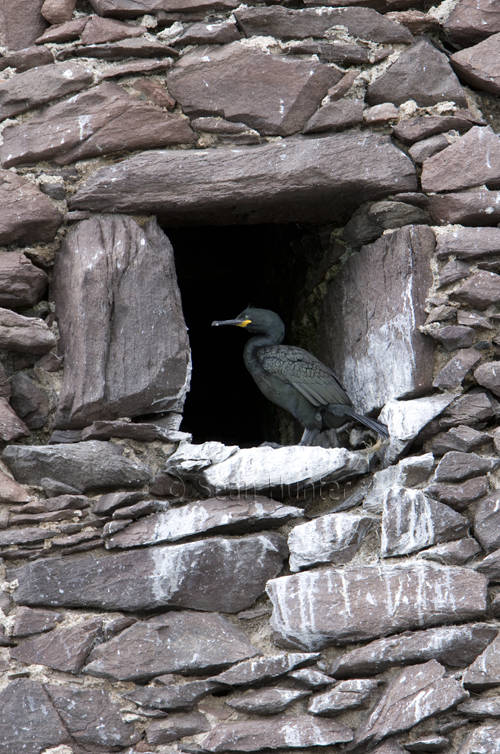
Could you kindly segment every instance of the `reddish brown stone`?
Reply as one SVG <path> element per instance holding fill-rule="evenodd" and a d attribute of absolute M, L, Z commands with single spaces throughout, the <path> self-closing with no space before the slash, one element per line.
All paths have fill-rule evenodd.
<path fill-rule="evenodd" d="M 439 287 L 447 285 L 458 280 L 466 278 L 470 275 L 470 265 L 455 259 L 447 263 L 442 269 L 439 275 Z"/>
<path fill-rule="evenodd" d="M 360 65 L 372 63 L 370 56 L 371 52 L 369 48 L 358 45 L 340 43 L 336 44 L 316 41 L 310 42 L 305 41 L 301 43 L 296 43 L 288 49 L 288 53 L 296 55 L 317 55 L 322 62 L 334 63 L 340 66 Z M 386 48 L 388 56 L 390 53 L 390 48 Z"/>
<path fill-rule="evenodd" d="M 146 27 L 133 25 L 114 20 L 102 18 L 98 16 L 91 16 L 86 24 L 81 36 L 81 42 L 85 45 L 94 45 L 121 40 L 126 38 L 139 37 L 147 31 Z"/>
<path fill-rule="evenodd" d="M 0 44 L 10 50 L 19 50 L 30 46 L 45 30 L 47 23 L 41 14 L 41 10 L 44 0 L 20 0 L 13 3 L 12 0 L 0 0 Z"/>
<path fill-rule="evenodd" d="M 89 20 L 89 17 L 85 16 L 86 17 L 81 17 L 63 24 L 52 26 L 40 37 L 36 40 L 36 44 L 55 43 L 62 43 L 75 40 L 80 36 Z"/>
<path fill-rule="evenodd" d="M 307 122 L 301 131 L 305 134 L 316 133 L 346 128 L 363 122 L 363 102 L 360 100 L 352 100 L 344 99 L 337 102 L 333 102 L 319 108 Z"/>
<path fill-rule="evenodd" d="M 341 74 L 316 62 L 267 54 L 255 49 L 246 48 L 236 43 L 213 50 L 204 47 L 182 57 L 167 77 L 169 91 L 180 104 L 185 112 L 193 116 L 219 115 L 229 120 L 241 121 L 264 134 L 287 135 L 299 131 L 313 114 L 326 94 L 330 86 L 339 80 Z"/>
<path fill-rule="evenodd" d="M 446 148 L 450 144 L 447 138 L 444 134 L 440 134 L 425 140 L 418 142 L 409 149 L 409 154 L 416 164 L 421 164 L 430 157 Z"/>
<path fill-rule="evenodd" d="M 441 456 L 447 452 L 454 450 L 464 452 L 469 452 L 477 450 L 493 440 L 491 436 L 485 432 L 481 432 L 466 426 L 462 426 L 451 429 L 446 433 L 435 438 L 432 444 L 432 451 L 434 455 Z"/>
<path fill-rule="evenodd" d="M 454 193 L 439 195 L 433 195 L 429 197 L 429 210 L 435 223 L 444 225 L 451 224 L 457 224 L 475 226 L 497 225 L 500 221 L 500 191 L 491 191 L 479 190 L 474 192 Z"/>
<path fill-rule="evenodd" d="M 36 162 L 43 159 L 53 159 L 59 164 L 67 164 L 80 159 L 128 149 L 145 149 L 179 143 L 190 143 L 196 138 L 186 119 L 165 113 L 156 107 L 131 96 L 115 83 L 104 83 L 91 90 L 49 108 L 41 116 L 33 118 L 25 123 L 4 129 L 4 142 L 0 150 L 2 162 L 6 167 Z"/>
<path fill-rule="evenodd" d="M 459 387 L 464 379 L 470 371 L 481 358 L 481 353 L 473 348 L 460 349 L 456 354 L 437 375 L 433 382 L 433 386 L 442 389 L 451 389 Z"/>
<path fill-rule="evenodd" d="M 33 69 L 20 74 L 0 84 L 0 120 L 22 113 L 70 93 L 78 92 L 93 83 L 92 73 L 81 66 L 74 63 L 59 63 Z"/>
<path fill-rule="evenodd" d="M 15 623 L 12 633 L 13 637 L 26 636 L 38 633 L 43 633 L 56 627 L 57 623 L 63 619 L 63 614 L 53 611 L 38 609 L 33 609 L 21 606 L 16 610 Z"/>
<path fill-rule="evenodd" d="M 372 105 L 388 102 L 399 105 L 410 99 L 416 101 L 419 106 L 428 106 L 436 104 L 442 101 L 452 101 L 460 106 L 467 107 L 465 94 L 445 55 L 437 50 L 428 40 L 422 39 L 403 53 L 384 73 L 368 86 L 367 93 L 367 102 Z"/>
<path fill-rule="evenodd" d="M 450 130 L 456 130 L 461 133 L 470 130 L 472 124 L 467 119 L 454 116 L 421 116 L 402 121 L 394 127 L 393 132 L 394 136 L 404 144 L 409 145 L 421 140 L 437 134 L 443 133 Z"/>
<path fill-rule="evenodd" d="M 89 653 L 96 641 L 102 637 L 102 619 L 93 619 L 67 628 L 61 628 L 27 641 L 11 650 L 11 657 L 27 664 L 40 664 L 66 672 L 78 673 L 82 668 Z"/>
<path fill-rule="evenodd" d="M 248 752 L 272 749 L 322 746 L 351 741 L 353 737 L 351 729 L 335 721 L 321 718 L 314 719 L 305 715 L 291 716 L 275 717 L 269 720 L 259 720 L 258 725 L 253 721 L 241 721 L 224 724 L 218 724 L 203 740 L 202 745 L 205 751 L 217 753 L 228 751 Z"/>
<path fill-rule="evenodd" d="M 470 347 L 472 344 L 475 336 L 475 332 L 473 328 L 456 325 L 448 325 L 433 332 L 432 336 L 442 344 L 447 351 L 452 351 L 459 348 L 462 349 Z"/>
<path fill-rule="evenodd" d="M 466 134 L 443 151 L 425 161 L 423 165 L 422 176 L 422 189 L 426 192 L 454 191 L 490 183 L 497 185 L 500 180 L 500 140 L 490 127 L 484 128 L 475 126 Z"/>
<path fill-rule="evenodd" d="M 338 83 L 328 89 L 328 95 L 331 102 L 341 99 L 349 91 L 359 75 L 360 71 L 350 71 L 342 77 Z"/>
<path fill-rule="evenodd" d="M 474 88 L 490 92 L 496 94 L 500 94 L 500 34 L 495 34 L 477 45 L 458 52 L 451 56 L 450 61 L 453 68 L 462 80 Z"/>
<path fill-rule="evenodd" d="M 493 362 L 488 362 L 483 364 L 476 369 L 474 373 L 474 377 L 479 384 L 491 391 L 498 396 L 500 395 L 500 362 L 495 361 Z"/>
<path fill-rule="evenodd" d="M 97 45 L 79 46 L 67 48 L 62 50 L 57 53 L 57 60 L 65 60 L 75 57 L 95 58 L 110 61 L 117 61 L 126 59 L 131 57 L 144 58 L 178 57 L 178 52 L 161 42 L 140 39 L 125 39 L 121 41 Z"/>
<path fill-rule="evenodd" d="M 496 469 L 500 464 L 500 460 L 492 458 L 488 458 L 472 453 L 466 453 L 458 451 L 448 451 L 444 456 L 436 468 L 435 477 L 436 482 L 456 482 L 468 479 L 474 477 L 482 476 Z"/>
<path fill-rule="evenodd" d="M 443 233 L 438 235 L 437 240 L 436 255 L 438 259 L 443 259 L 450 255 L 454 255 L 458 259 L 474 260 L 479 257 L 495 256 L 500 253 L 500 229 L 494 228 L 474 227 L 476 228 L 459 228 L 449 232 Z M 467 193 L 461 196 L 471 196 L 471 194 Z"/>
<path fill-rule="evenodd" d="M 450 295 L 459 302 L 469 304 L 482 311 L 491 304 L 500 302 L 500 275 L 486 271 L 481 271 L 468 279 L 454 291 Z"/>
<path fill-rule="evenodd" d="M 4 754 L 16 754 L 21 751 L 27 754 L 37 754 L 64 743 L 71 744 L 71 737 L 53 706 L 49 696 L 43 685 L 29 680 L 19 679 L 9 683 L 0 693 L 0 735 Z"/>
<path fill-rule="evenodd" d="M 14 308 L 32 306 L 37 303 L 47 285 L 48 279 L 46 274 L 40 269 L 34 266 L 28 258 L 21 252 L 0 252 L 0 306 Z"/>
<path fill-rule="evenodd" d="M 0 215 L 0 244 L 3 245 L 14 242 L 25 244 L 52 241 L 58 228 L 62 222 L 63 216 L 37 186 L 9 171 L 0 170 L 0 204 L 2 208 Z"/>
<path fill-rule="evenodd" d="M 366 123 L 374 125 L 388 123 L 392 120 L 398 118 L 399 113 L 398 109 L 391 103 L 385 103 L 373 106 L 364 112 L 364 119 Z"/>
<path fill-rule="evenodd" d="M 439 28 L 439 23 L 435 16 L 428 13 L 424 13 L 418 10 L 405 10 L 386 13 L 385 17 L 406 27 L 413 35 L 420 35 Z"/>
<path fill-rule="evenodd" d="M 169 14 L 183 12 L 222 10 L 232 10 L 238 6 L 238 0 L 91 0 L 91 5 L 95 12 L 103 16 L 112 16 L 118 18 L 135 18 L 146 13 L 156 13 L 165 11 Z"/>
<path fill-rule="evenodd" d="M 31 498 L 27 491 L 12 478 L 0 470 L 0 503 L 22 503 L 30 501 Z"/>
<path fill-rule="evenodd" d="M 4 441 L 9 442 L 27 436 L 31 433 L 28 428 L 24 423 L 16 414 L 9 404 L 8 400 L 5 398 L 0 398 L 0 438 Z"/>
<path fill-rule="evenodd" d="M 241 38 L 241 35 L 236 24 L 232 22 L 223 21 L 218 23 L 198 23 L 190 25 L 186 28 L 181 37 L 177 40 L 176 44 L 180 45 L 203 44 L 229 44 Z"/>
<path fill-rule="evenodd" d="M 40 47 L 34 46 L 0 58 L 0 70 L 10 67 L 15 68 L 18 72 L 22 72 L 38 66 L 50 64 L 54 62 L 53 54 L 47 47 L 43 46 Z"/>
<path fill-rule="evenodd" d="M 147 740 L 149 744 L 154 745 L 169 743 L 183 737 L 195 735 L 210 730 L 210 725 L 204 715 L 199 712 L 194 712 L 184 715 L 170 715 L 167 719 L 154 722 L 147 727 Z"/>
<path fill-rule="evenodd" d="M 55 334 L 49 329 L 43 320 L 36 318 L 29 318 L 13 312 L 7 309 L 0 308 L 0 347 L 24 353 L 35 354 L 43 354 L 50 350 L 56 345 L 57 341 Z"/>
<path fill-rule="evenodd" d="M 461 425 L 466 425 L 471 426 L 480 422 L 486 421 L 494 416 L 497 409 L 492 403 L 495 399 L 489 397 L 485 391 L 480 389 L 475 389 L 458 398 L 446 409 L 439 420 L 440 427 L 449 427 Z"/>
<path fill-rule="evenodd" d="M 157 105 L 168 110 L 173 110 L 176 103 L 175 99 L 168 93 L 167 89 L 151 79 L 145 78 L 136 80 L 133 85 L 134 89 L 144 95 L 152 102 Z"/>
<path fill-rule="evenodd" d="M 100 79 L 105 80 L 133 74 L 142 74 L 161 71 L 165 71 L 172 66 L 172 60 L 169 58 L 161 60 L 138 60 L 107 68 L 105 71 L 100 74 Z"/>
<path fill-rule="evenodd" d="M 69 21 L 71 18 L 76 4 L 76 0 L 44 0 L 41 12 L 44 18 L 51 24 L 60 24 Z"/>
<path fill-rule="evenodd" d="M 460 0 L 444 23 L 443 28 L 450 39 L 455 43 L 465 47 L 476 43 L 493 34 L 500 32 L 500 8 L 495 0 Z"/>

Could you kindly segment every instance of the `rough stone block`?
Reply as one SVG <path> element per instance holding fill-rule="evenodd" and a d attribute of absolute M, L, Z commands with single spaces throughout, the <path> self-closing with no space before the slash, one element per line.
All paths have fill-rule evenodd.
<path fill-rule="evenodd" d="M 425 161 L 422 170 L 422 188 L 424 192 L 456 191 L 462 189 L 491 183 L 494 187 L 500 180 L 500 140 L 490 127 L 483 128 L 475 126 L 467 133 L 444 150 Z"/>
<path fill-rule="evenodd" d="M 290 571 L 295 572 L 311 566 L 326 563 L 337 565 L 349 562 L 360 548 L 366 535 L 374 522 L 372 517 L 345 513 L 333 513 L 294 527 L 288 537 L 288 544 L 290 552 Z"/>
<path fill-rule="evenodd" d="M 2 210 L 0 217 L 0 244 L 4 245 L 14 242 L 25 244 L 37 242 L 49 242 L 53 240 L 57 230 L 62 223 L 63 215 L 41 191 L 36 185 L 9 171 L 0 170 L 0 199 Z"/>

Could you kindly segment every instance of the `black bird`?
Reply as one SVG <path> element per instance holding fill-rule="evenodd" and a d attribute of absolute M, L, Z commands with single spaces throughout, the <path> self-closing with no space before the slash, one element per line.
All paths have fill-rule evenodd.
<path fill-rule="evenodd" d="M 305 428 L 299 445 L 311 445 L 318 433 L 325 428 L 336 429 L 349 420 L 354 419 L 383 437 L 388 437 L 387 428 L 380 423 L 356 412 L 349 396 L 335 376 L 332 370 L 304 349 L 294 346 L 281 345 L 285 334 L 285 327 L 280 317 L 270 310 L 248 307 L 236 319 L 212 322 L 212 326 L 231 325 L 242 327 L 255 334 L 246 344 L 244 350 L 244 363 L 263 394 L 272 402 L 290 412 Z"/>

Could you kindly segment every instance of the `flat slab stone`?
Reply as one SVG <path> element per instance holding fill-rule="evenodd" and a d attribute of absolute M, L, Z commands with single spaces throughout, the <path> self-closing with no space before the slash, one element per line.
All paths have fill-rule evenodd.
<path fill-rule="evenodd" d="M 316 719 L 306 716 L 287 716 L 281 717 L 276 717 L 270 720 L 260 720 L 257 727 L 254 721 L 237 722 L 217 725 L 203 740 L 202 745 L 204 750 L 211 752 L 223 752 L 227 750 L 245 752 L 259 751 L 264 749 L 297 748 L 313 746 L 323 746 L 351 741 L 353 737 L 351 729 L 334 721 L 322 719 Z"/>
<path fill-rule="evenodd" d="M 201 500 L 149 516 L 131 524 L 106 540 L 107 548 L 137 546 L 175 541 L 207 532 L 216 533 L 224 532 L 233 533 L 245 533 L 274 526 L 279 526 L 293 519 L 303 517 L 303 511 L 299 508 L 283 505 L 267 498 L 258 497 L 234 500 L 222 497 Z"/>
<path fill-rule="evenodd" d="M 476 728 L 467 735 L 457 751 L 457 754 L 475 754 L 476 751 L 481 750 L 490 754 L 499 754 L 500 750 L 500 725 L 489 723 Z"/>
<path fill-rule="evenodd" d="M 474 126 L 471 130 L 444 150 L 426 160 L 423 164 L 422 171 L 422 191 L 429 192 L 454 191 L 490 183 L 494 186 L 500 181 L 500 140 L 490 127 Z"/>
<path fill-rule="evenodd" d="M 37 267 L 20 251 L 12 251 L 8 252 L 0 252 L 0 306 L 9 308 L 26 307 L 32 306 L 38 302 L 47 286 L 48 278 L 45 272 Z"/>
<path fill-rule="evenodd" d="M 71 742 L 70 735 L 58 715 L 44 686 L 40 683 L 25 679 L 19 679 L 9 683 L 0 693 L 0 732 L 4 754 L 17 754 L 20 750 L 32 754 L 39 754 L 47 749 Z"/>
<path fill-rule="evenodd" d="M 500 461 L 496 458 L 490 458 L 478 455 L 474 453 L 465 453 L 458 451 L 450 451 L 443 456 L 436 469 L 435 476 L 436 482 L 459 482 L 470 478 L 484 475 L 495 470 L 500 465 Z"/>
<path fill-rule="evenodd" d="M 0 199 L 2 206 L 2 212 L 0 216 L 0 245 L 16 242 L 26 244 L 37 242 L 49 242 L 53 240 L 57 230 L 63 221 L 63 215 L 41 191 L 38 186 L 7 170 L 0 170 Z"/>
<path fill-rule="evenodd" d="M 308 706 L 308 713 L 326 717 L 334 716 L 340 712 L 349 709 L 356 709 L 367 706 L 366 701 L 377 688 L 379 681 L 368 679 L 357 679 L 353 680 L 341 681 L 332 689 L 322 694 L 317 695 L 312 698 Z"/>
<path fill-rule="evenodd" d="M 457 708 L 457 712 L 464 714 L 468 717 L 474 720 L 495 717 L 500 717 L 500 697 L 489 697 L 482 699 L 468 699 Z"/>
<path fill-rule="evenodd" d="M 305 134 L 318 133 L 333 130 L 340 130 L 363 122 L 363 102 L 360 100 L 342 100 L 335 102 L 331 102 L 319 108 L 306 123 L 301 131 Z"/>
<path fill-rule="evenodd" d="M 172 715 L 165 719 L 154 722 L 148 726 L 146 735 L 148 743 L 155 745 L 169 743 L 183 737 L 195 735 L 210 730 L 210 725 L 206 717 L 198 711 L 187 715 Z"/>
<path fill-rule="evenodd" d="M 433 385 L 441 389 L 456 389 L 461 385 L 463 380 L 476 364 L 481 360 L 482 353 L 473 348 L 459 349 L 456 353 L 439 373 L 433 381 Z"/>
<path fill-rule="evenodd" d="M 27 664 L 41 664 L 64 672 L 77 673 L 81 670 L 89 653 L 93 646 L 102 636 L 102 619 L 93 619 L 73 626 L 59 629 L 29 640 L 18 646 L 11 649 L 11 657 Z"/>
<path fill-rule="evenodd" d="M 95 12 L 100 15 L 121 18 L 134 18 L 141 16 L 145 13 L 154 13 L 159 10 L 163 10 L 170 13 L 181 12 L 219 10 L 231 10 L 237 7 L 238 4 L 237 0 L 91 0 L 91 5 Z"/>
<path fill-rule="evenodd" d="M 500 493 L 493 493 L 479 502 L 474 513 L 474 535 L 478 540 L 485 551 L 489 553 L 500 548 Z"/>
<path fill-rule="evenodd" d="M 22 113 L 65 95 L 77 92 L 92 84 L 93 78 L 91 71 L 77 64 L 71 63 L 56 63 L 35 68 L 19 74 L 0 84 L 0 120 Z"/>
<path fill-rule="evenodd" d="M 348 678 L 369 675 L 376 675 L 394 666 L 426 662 L 432 659 L 453 667 L 467 667 L 496 637 L 499 630 L 496 626 L 484 623 L 468 625 L 432 628 L 422 631 L 414 631 L 374 641 L 364 646 L 341 655 L 329 669 L 329 673 L 337 678 Z"/>
<path fill-rule="evenodd" d="M 238 41 L 220 48 L 201 47 L 181 57 L 167 77 L 168 91 L 181 105 L 185 113 L 192 116 L 218 115 L 230 121 L 243 122 L 263 134 L 285 136 L 300 131 L 316 110 L 330 87 L 339 81 L 342 74 L 318 62 L 285 56 L 268 54 L 260 50 L 242 46 Z"/>
<path fill-rule="evenodd" d="M 480 226 L 497 225 L 500 221 L 500 191 L 491 191 L 479 190 L 474 192 L 458 193 L 452 193 L 441 195 L 433 195 L 429 197 L 429 211 L 435 223 L 440 225 L 457 224 L 472 226 Z"/>
<path fill-rule="evenodd" d="M 471 665 L 467 669 L 463 677 L 463 682 L 466 688 L 480 691 L 500 684 L 500 639 L 497 637 L 494 641 L 490 643 Z"/>
<path fill-rule="evenodd" d="M 217 537 L 188 544 L 158 547 L 99 558 L 89 556 L 78 559 L 47 559 L 29 564 L 16 571 L 19 584 L 15 597 L 17 603 L 35 606 L 65 606 L 134 611 L 165 606 L 235 613 L 251 606 L 264 589 L 266 581 L 279 573 L 287 552 L 284 540 L 276 533 L 250 535 L 236 540 Z"/>
<path fill-rule="evenodd" d="M 411 33 L 403 26 L 389 19 L 371 8 L 364 7 L 358 8 L 333 8 L 323 7 L 320 13 L 315 8 L 294 10 L 277 6 L 272 7 L 246 8 L 235 13 L 238 24 L 246 36 L 270 36 L 284 40 L 314 38 L 324 38 L 331 27 L 340 26 L 346 27 L 350 36 L 380 43 L 402 43 L 411 44 L 413 40 Z"/>
<path fill-rule="evenodd" d="M 286 675 L 292 670 L 313 664 L 321 656 L 317 653 L 282 653 L 275 655 L 256 658 L 242 662 L 216 676 L 211 681 L 231 686 L 242 686 L 261 685 L 272 679 L 277 679 Z"/>
<path fill-rule="evenodd" d="M 435 546 L 428 549 L 420 553 L 419 557 L 447 565 L 463 565 L 476 555 L 481 552 L 481 548 L 474 538 L 465 538 L 457 541 Z"/>
<path fill-rule="evenodd" d="M 84 443 L 51 445 L 47 446 L 35 445 L 27 446 L 19 445 L 7 447 L 2 454 L 2 459 L 9 467 L 19 482 L 26 484 L 40 485 L 42 479 L 48 477 L 69 485 L 82 492 L 92 488 L 121 487 L 141 487 L 150 480 L 150 471 L 144 464 L 132 461 L 122 455 L 123 450 L 119 445 L 97 441 L 89 441 Z"/>
<path fill-rule="evenodd" d="M 356 732 L 354 739 L 356 747 L 377 743 L 385 737 L 411 728 L 422 720 L 453 707 L 469 696 L 454 678 L 445 676 L 445 668 L 436 661 L 432 660 L 425 664 L 404 669 L 393 679 L 370 715 Z"/>
<path fill-rule="evenodd" d="M 473 275 L 451 293 L 451 297 L 459 302 L 469 304 L 482 311 L 486 309 L 489 305 L 500 301 L 500 275 L 484 270 L 480 270 L 477 274 Z"/>
<path fill-rule="evenodd" d="M 495 2 L 488 0 L 460 0 L 444 23 L 443 28 L 450 39 L 461 46 L 470 46 L 493 34 L 500 32 L 500 10 Z"/>
<path fill-rule="evenodd" d="M 472 123 L 464 118 L 453 116 L 420 116 L 402 121 L 393 127 L 393 132 L 394 136 L 405 145 L 411 145 L 423 139 L 452 130 L 460 131 L 460 133 L 468 131 L 472 127 Z"/>
<path fill-rule="evenodd" d="M 500 34 L 495 34 L 476 45 L 457 52 L 451 56 L 450 61 L 453 68 L 462 80 L 474 88 L 490 92 L 496 94 L 500 94 Z"/>
<path fill-rule="evenodd" d="M 381 540 L 381 557 L 388 557 L 413 553 L 435 544 L 451 540 L 459 539 L 467 534 L 470 524 L 468 519 L 442 503 L 437 502 L 426 496 L 422 490 L 393 487 L 385 497 L 383 508 Z"/>
<path fill-rule="evenodd" d="M 382 406 L 392 399 L 414 396 L 430 388 L 432 381 L 432 341 L 418 331 L 418 327 L 425 322 L 424 300 L 432 281 L 430 262 L 434 252 L 435 240 L 433 231 L 425 225 L 409 225 L 379 239 L 348 259 L 339 274 L 328 287 L 319 324 L 317 356 L 332 367 L 349 394 L 356 397 L 357 408 L 363 413 Z"/>
<path fill-rule="evenodd" d="M 181 684 L 172 683 L 164 687 L 149 687 L 137 688 L 123 696 L 138 705 L 152 709 L 166 711 L 188 710 L 193 708 L 205 697 L 215 691 L 223 689 L 222 685 L 210 680 L 192 681 Z M 157 681 L 165 677 L 158 676 Z M 168 674 L 170 681 L 172 676 Z"/>
<path fill-rule="evenodd" d="M 25 607 L 20 607 L 16 610 L 15 623 L 12 632 L 12 636 L 16 637 L 21 636 L 28 636 L 34 634 L 52 630 L 63 619 L 64 614 L 54 611 L 33 609 Z"/>
<path fill-rule="evenodd" d="M 360 548 L 366 535 L 374 522 L 373 517 L 343 513 L 334 513 L 321 516 L 314 520 L 294 527 L 288 537 L 288 544 L 290 552 L 290 571 L 295 572 L 311 566 L 326 563 L 337 565 L 349 562 Z"/>
<path fill-rule="evenodd" d="M 156 106 L 143 101 L 129 94 L 115 83 L 103 83 L 98 86 L 61 103 L 49 107 L 42 115 L 5 129 L 3 145 L 0 149 L 0 157 L 4 167 L 31 164 L 44 160 L 53 160 L 58 164 L 65 164 L 117 151 L 154 148 L 174 144 L 193 142 L 196 138 L 187 120 L 177 115 L 166 113 Z"/>
<path fill-rule="evenodd" d="M 289 647 L 313 650 L 329 645 L 378 637 L 400 630 L 430 626 L 449 621 L 469 620 L 484 614 L 486 579 L 466 568 L 448 567 L 417 563 L 407 565 L 374 566 L 340 569 L 329 568 L 280 578 L 269 581 L 267 591 L 273 604 L 272 625 L 276 633 L 275 642 Z M 404 602 L 397 596 L 404 592 Z"/>
<path fill-rule="evenodd" d="M 65 60 L 72 57 L 94 58 L 109 61 L 119 61 L 133 57 L 140 58 L 150 58 L 177 57 L 178 53 L 171 47 L 156 40 L 146 39 L 123 39 L 125 40 L 115 42 L 100 44 L 70 47 L 60 50 L 57 54 L 58 60 Z"/>
<path fill-rule="evenodd" d="M 279 143 L 223 150 L 155 151 L 135 156 L 113 166 L 104 168 L 84 183 L 71 200 L 71 209 L 94 209 L 100 211 L 153 213 L 172 225 L 183 225 L 186 221 L 202 224 L 228 224 L 305 222 L 321 222 L 340 217 L 346 218 L 362 202 L 381 198 L 395 191 L 414 191 L 417 187 L 415 169 L 411 161 L 384 136 L 352 133 L 313 139 L 286 140 Z M 337 207 L 341 198 L 342 210 Z"/>
<path fill-rule="evenodd" d="M 310 695 L 311 691 L 277 687 L 254 691 L 248 691 L 236 698 L 228 700 L 226 703 L 229 707 L 248 714 L 265 715 L 271 715 L 279 713 L 283 711 L 296 701 L 304 698 Z"/>
<path fill-rule="evenodd" d="M 440 233 L 437 238 L 436 255 L 438 259 L 444 259 L 450 255 L 454 255 L 457 259 L 466 260 L 473 260 L 483 257 L 494 256 L 500 253 L 500 228 L 473 227 L 469 228 L 456 228 L 448 232 Z M 477 194 L 468 192 L 459 196 L 473 197 Z M 491 192 L 482 192 L 486 195 Z"/>
<path fill-rule="evenodd" d="M 199 614 L 185 611 L 168 613 L 145 622 L 136 623 L 109 641 L 99 645 L 92 650 L 84 672 L 93 676 L 117 680 L 141 682 L 165 673 L 209 673 L 226 667 L 247 658 L 260 654 L 259 650 L 250 643 L 244 632 L 234 626 L 221 616 L 209 613 Z"/>
<path fill-rule="evenodd" d="M 443 101 L 453 101 L 458 107 L 468 107 L 465 94 L 445 55 L 437 50 L 428 40 L 422 39 L 407 50 L 383 73 L 368 86 L 366 98 L 369 105 L 375 105 L 387 102 L 391 102 L 396 105 L 400 105 L 410 99 L 414 100 L 419 106 L 424 107 L 433 105 Z M 422 70 L 425 70 L 425 76 L 422 76 Z"/>
<path fill-rule="evenodd" d="M 55 305 L 60 334 L 59 351 L 65 356 L 63 380 L 55 424 L 58 429 L 81 428 L 99 420 L 181 409 L 189 386 L 191 370 L 189 342 L 176 278 L 172 246 L 153 218 L 142 229 L 132 218 L 102 216 L 81 222 L 65 239 L 57 256 L 51 293 Z M 145 296 L 151 304 L 144 308 Z"/>

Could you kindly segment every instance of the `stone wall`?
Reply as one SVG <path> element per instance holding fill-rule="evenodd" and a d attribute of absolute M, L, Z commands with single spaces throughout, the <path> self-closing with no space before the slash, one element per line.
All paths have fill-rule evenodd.
<path fill-rule="evenodd" d="M 500 403 L 500 168 L 499 111 L 500 6 L 493 0 L 447 0 L 437 8 L 416 0 L 239 5 L 231 0 L 0 0 L 0 440 L 0 754 L 77 754 L 260 751 L 497 754 L 500 750 Z M 180 426 L 191 375 L 191 353 L 168 227 L 301 223 L 305 247 L 314 238 L 308 271 L 295 283 L 292 334 L 337 371 L 360 411 L 378 414 L 390 430 L 390 442 L 373 449 L 367 434 L 352 426 L 340 433 L 341 447 L 240 447 L 213 441 L 197 444 Z M 201 301 L 199 318 L 211 320 Z"/>

